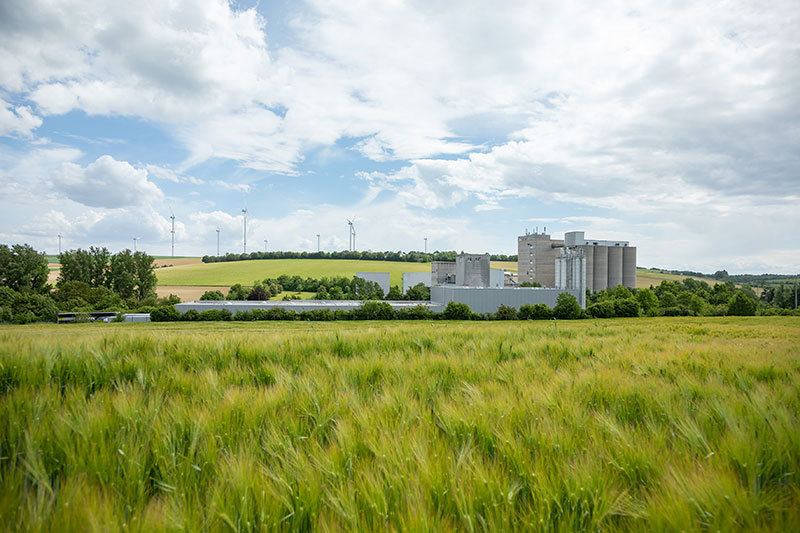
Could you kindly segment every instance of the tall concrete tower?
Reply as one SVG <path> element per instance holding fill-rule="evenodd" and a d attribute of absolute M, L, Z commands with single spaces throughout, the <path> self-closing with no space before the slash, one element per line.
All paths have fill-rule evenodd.
<path fill-rule="evenodd" d="M 552 240 L 550 235 L 543 233 L 532 233 L 518 237 L 518 274 L 520 283 L 529 282 L 539 282 L 544 287 L 555 287 L 555 260 L 558 254 L 558 249 L 564 245 L 564 240 Z"/>

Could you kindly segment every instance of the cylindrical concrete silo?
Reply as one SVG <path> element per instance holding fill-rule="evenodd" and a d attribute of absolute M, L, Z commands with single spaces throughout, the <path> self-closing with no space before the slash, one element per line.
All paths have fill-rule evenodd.
<path fill-rule="evenodd" d="M 636 247 L 627 246 L 623 248 L 623 266 L 622 283 L 625 287 L 634 288 L 636 287 Z"/>
<path fill-rule="evenodd" d="M 594 291 L 594 283 L 593 276 L 594 271 L 593 267 L 594 263 L 594 251 L 595 247 L 591 246 L 581 246 L 584 252 L 586 269 L 586 286 L 590 291 Z"/>
<path fill-rule="evenodd" d="M 622 284 L 623 282 L 623 248 L 618 246 L 610 246 L 608 249 L 608 269 L 607 276 L 609 289 L 613 289 Z"/>
<path fill-rule="evenodd" d="M 602 246 L 594 247 L 593 260 L 593 291 L 598 291 L 606 289 L 608 285 L 607 272 L 608 274 L 608 247 Z"/>

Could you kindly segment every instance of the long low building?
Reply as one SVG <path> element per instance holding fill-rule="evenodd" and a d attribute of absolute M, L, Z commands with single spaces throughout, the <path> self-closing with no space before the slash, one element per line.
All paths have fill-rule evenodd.
<path fill-rule="evenodd" d="M 474 313 L 493 313 L 502 305 L 519 309 L 522 305 L 542 303 L 551 308 L 555 306 L 559 294 L 566 292 L 574 295 L 582 307 L 585 307 L 585 292 L 575 289 L 531 288 L 508 288 L 445 286 L 433 286 L 431 290 L 431 301 L 385 301 L 394 309 L 406 309 L 421 305 L 434 312 L 443 312 L 449 302 L 453 301 L 467 304 Z M 271 309 L 278 308 L 298 312 L 325 309 L 333 311 L 337 310 L 350 311 L 362 305 L 364 300 L 321 300 L 229 301 L 210 301 L 193 301 L 176 304 L 176 309 L 182 313 L 193 309 L 199 312 L 214 309 L 220 310 L 226 309 L 233 313 L 262 309 Z"/>
<path fill-rule="evenodd" d="M 357 308 L 363 304 L 364 300 L 272 300 L 268 301 L 246 300 L 242 301 L 224 300 L 201 300 L 180 303 L 175 305 L 176 309 L 182 313 L 192 310 L 200 312 L 213 309 L 220 310 L 226 309 L 233 313 L 249 311 L 256 309 L 271 309 L 278 308 L 298 312 L 325 309 L 333 311 L 338 310 L 349 311 Z M 429 301 L 385 301 L 395 309 L 412 308 L 420 304 L 434 311 L 441 311 L 444 307 Z"/>
<path fill-rule="evenodd" d="M 431 290 L 431 301 L 443 309 L 449 302 L 453 301 L 467 304 L 473 312 L 479 313 L 496 312 L 501 304 L 518 310 L 523 305 L 530 305 L 542 303 L 551 308 L 555 307 L 558 296 L 565 292 L 573 295 L 578 301 L 581 307 L 585 308 L 585 292 L 578 289 L 567 289 L 516 287 L 495 288 L 483 287 L 443 286 L 433 286 Z"/>

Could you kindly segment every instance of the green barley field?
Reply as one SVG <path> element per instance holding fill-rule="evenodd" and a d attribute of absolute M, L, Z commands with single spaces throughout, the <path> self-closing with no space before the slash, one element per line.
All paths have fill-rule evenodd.
<path fill-rule="evenodd" d="M 800 525 L 800 321 L 797 317 L 675 318 L 557 322 L 472 322 L 198 323 L 0 326 L 0 528 L 39 531 L 574 531 L 751 530 L 798 531 Z"/>
<path fill-rule="evenodd" d="M 339 276 L 351 277 L 360 271 L 369 272 L 390 272 L 392 284 L 401 286 L 403 272 L 431 272 L 431 263 L 414 263 L 379 261 L 310 259 L 275 259 L 273 260 L 256 260 L 214 263 L 201 263 L 181 265 L 156 270 L 159 285 L 181 285 L 230 286 L 237 283 L 248 286 L 252 285 L 253 281 L 268 278 L 276 278 L 282 274 L 316 278 Z"/>

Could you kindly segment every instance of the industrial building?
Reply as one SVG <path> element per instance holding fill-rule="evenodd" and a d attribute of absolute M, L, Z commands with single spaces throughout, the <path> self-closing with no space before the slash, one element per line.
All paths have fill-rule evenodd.
<path fill-rule="evenodd" d="M 325 309 L 333 311 L 337 310 L 350 311 L 359 307 L 365 302 L 361 300 L 295 300 L 283 301 L 279 300 L 257 301 L 246 300 L 242 301 L 226 301 L 192 301 L 175 304 L 176 309 L 182 313 L 192 309 L 199 312 L 212 309 L 221 310 L 225 309 L 234 314 L 239 312 L 250 311 L 257 309 L 272 309 L 279 308 L 299 312 Z M 386 301 L 393 309 L 410 308 L 422 305 L 434 311 L 440 311 L 445 308 L 430 301 Z"/>
<path fill-rule="evenodd" d="M 539 282 L 543 287 L 576 288 L 582 284 L 584 288 L 594 292 L 621 285 L 632 288 L 636 288 L 636 247 L 630 246 L 629 241 L 618 241 L 591 239 L 586 239 L 582 231 L 566 232 L 564 240 L 553 239 L 546 233 L 529 233 L 518 237 L 518 268 L 519 282 Z"/>
<path fill-rule="evenodd" d="M 356 277 L 363 279 L 367 281 L 374 282 L 378 284 L 382 290 L 385 295 L 389 293 L 390 287 L 390 272 L 357 272 Z"/>
<path fill-rule="evenodd" d="M 490 254 L 458 254 L 455 262 L 433 262 L 430 273 L 403 273 L 403 293 L 420 282 L 431 288 L 431 300 L 426 302 L 412 301 L 387 301 L 395 309 L 407 308 L 423 305 L 432 311 L 441 312 L 452 301 L 466 304 L 475 313 L 493 313 L 502 305 L 519 309 L 522 305 L 542 303 L 552 308 L 562 292 L 572 294 L 584 309 L 586 305 L 586 290 L 596 291 L 621 285 L 636 288 L 636 249 L 626 241 L 614 241 L 586 239 L 583 231 L 574 231 L 565 233 L 564 240 L 553 239 L 546 233 L 528 233 L 518 238 L 518 282 L 539 282 L 543 287 L 506 286 L 505 271 L 490 269 Z M 194 301 L 177 304 L 176 308 L 183 313 L 189 310 L 227 309 L 234 313 L 247 310 L 279 308 L 303 311 L 322 309 L 350 311 L 362 305 L 363 301 L 323 300 L 292 301 Z M 376 282 L 388 293 L 390 280 L 389 273 L 373 272 L 358 272 L 357 277 Z"/>
<path fill-rule="evenodd" d="M 402 275 L 402 290 L 403 294 L 407 293 L 409 289 L 421 283 L 425 286 L 430 288 L 432 284 L 432 272 L 404 272 Z"/>
<path fill-rule="evenodd" d="M 443 310 L 449 302 L 453 301 L 466 304 L 474 313 L 493 313 L 497 311 L 500 305 L 517 309 L 524 305 L 545 304 L 549 307 L 554 307 L 560 294 L 566 292 L 571 294 L 577 299 L 581 306 L 585 308 L 585 293 L 581 295 L 578 289 L 532 288 L 508 287 L 502 288 L 482 287 L 443 286 L 431 287 L 431 303 L 434 310 L 439 309 Z"/>

